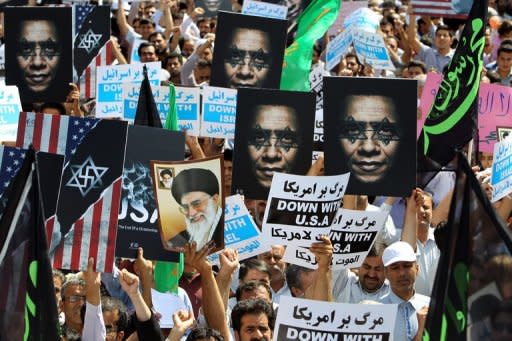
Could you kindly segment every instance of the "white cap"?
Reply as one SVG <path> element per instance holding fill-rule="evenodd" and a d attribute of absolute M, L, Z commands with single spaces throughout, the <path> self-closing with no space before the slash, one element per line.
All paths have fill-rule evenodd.
<path fill-rule="evenodd" d="M 385 267 L 397 262 L 416 262 L 416 255 L 411 245 L 403 241 L 399 241 L 392 244 L 385 249 L 382 256 L 383 263 Z"/>

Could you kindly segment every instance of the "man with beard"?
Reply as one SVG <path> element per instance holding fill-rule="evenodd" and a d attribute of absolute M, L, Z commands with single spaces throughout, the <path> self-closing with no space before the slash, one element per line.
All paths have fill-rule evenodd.
<path fill-rule="evenodd" d="M 286 282 L 285 274 L 286 268 L 286 264 L 283 260 L 285 249 L 284 245 L 271 245 L 271 251 L 258 255 L 258 259 L 262 260 L 267 264 L 271 271 L 270 285 L 272 292 L 273 301 L 278 304 L 282 295 L 291 296 L 290 290 Z"/>
<path fill-rule="evenodd" d="M 186 229 L 175 236 L 168 241 L 168 245 L 173 248 L 182 247 L 187 243 L 195 241 L 199 250 L 201 248 L 213 239 L 219 247 L 222 243 L 224 238 L 221 219 L 223 211 L 220 206 L 221 200 L 219 196 L 219 183 L 214 173 L 210 170 L 199 168 L 192 168 L 181 171 L 174 179 L 171 188 L 172 195 L 179 205 L 180 212 L 185 215 Z"/>
<path fill-rule="evenodd" d="M 275 322 L 275 315 L 271 304 L 261 299 L 251 299 L 239 302 L 235 307 L 231 314 L 231 319 L 236 341 L 271 341 Z"/>
<path fill-rule="evenodd" d="M 60 309 L 64 312 L 65 322 L 62 326 L 63 334 L 69 340 L 76 340 L 80 338 L 83 327 L 83 321 L 81 315 L 81 310 L 85 303 L 86 297 L 86 292 L 85 283 L 83 280 L 75 279 L 69 279 L 62 285 L 61 292 L 61 296 Z"/>
<path fill-rule="evenodd" d="M 333 296 L 337 302 L 346 303 L 358 303 L 365 300 L 378 301 L 389 293 L 389 284 L 384 275 L 384 267 L 381 255 L 377 254 L 376 250 L 372 248 L 360 267 L 357 275 L 347 268 L 338 272 L 334 272 L 333 277 Z"/>

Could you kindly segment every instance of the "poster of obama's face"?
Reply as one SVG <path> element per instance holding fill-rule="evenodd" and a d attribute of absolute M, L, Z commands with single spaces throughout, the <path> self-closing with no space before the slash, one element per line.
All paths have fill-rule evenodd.
<path fill-rule="evenodd" d="M 5 52 L 6 84 L 18 86 L 22 102 L 63 102 L 69 92 L 68 83 L 73 81 L 72 48 L 72 7 L 5 7 Z M 63 26 L 69 28 L 63 30 Z"/>
<path fill-rule="evenodd" d="M 251 89 L 243 88 L 238 90 L 232 186 L 232 193 L 239 193 L 250 199 L 267 199 L 274 173 L 285 173 L 301 175 L 305 175 L 310 167 L 313 147 L 313 135 L 316 99 L 314 93 L 260 89 Z"/>
<path fill-rule="evenodd" d="M 408 196 L 415 185 L 416 167 L 416 132 L 417 84 L 414 80 L 373 78 L 328 77 L 324 79 L 324 151 L 326 176 L 350 172 L 350 179 L 347 194 L 385 195 L 390 196 Z"/>
<path fill-rule="evenodd" d="M 287 21 L 233 13 L 219 12 L 210 85 L 229 88 L 249 87 L 256 88 L 279 88 L 286 40 Z"/>

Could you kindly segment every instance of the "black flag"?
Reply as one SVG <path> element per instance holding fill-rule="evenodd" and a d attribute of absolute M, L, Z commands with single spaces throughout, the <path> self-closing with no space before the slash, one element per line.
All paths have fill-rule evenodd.
<path fill-rule="evenodd" d="M 134 123 L 136 125 L 141 125 L 159 128 L 162 128 L 162 125 L 158 110 L 154 99 L 152 91 L 147 72 L 147 68 L 144 64 L 143 70 L 144 76 L 143 82 L 142 80 L 139 96 L 136 112 Z"/>
<path fill-rule="evenodd" d="M 434 102 L 423 127 L 418 143 L 418 154 L 424 154 L 433 160 L 444 165 L 454 158 L 456 148 L 460 149 L 464 146 L 473 138 L 473 134 L 477 127 L 477 116 L 478 94 L 483 63 L 484 35 L 486 27 L 487 7 L 487 0 L 474 2 L 454 55 L 449 65 Z"/>
<path fill-rule="evenodd" d="M 0 276 L 1 280 L 0 301 L 0 341 L 15 340 L 58 340 L 58 319 L 55 293 L 43 220 L 38 177 L 35 170 L 35 153 L 32 148 L 26 155 L 24 163 L 16 179 L 13 184 L 8 202 L 0 223 Z"/>
<path fill-rule="evenodd" d="M 497 216 L 495 211 L 482 189 L 463 154 L 459 152 L 457 163 L 457 179 L 450 210 L 449 220 L 443 231 L 441 250 L 441 256 L 434 284 L 426 327 L 422 340 L 481 340 L 488 323 L 479 323 L 489 317 L 498 305 L 492 306 L 491 301 L 499 301 L 508 295 L 505 287 L 510 283 L 510 269 L 508 279 L 498 278 L 494 272 L 489 270 L 496 261 L 504 257 L 512 261 L 510 254 L 512 247 L 511 234 L 502 220 Z M 483 292 L 488 292 L 486 285 L 494 281 L 500 295 L 484 298 L 490 303 L 468 305 L 468 298 L 480 296 Z M 466 337 L 470 326 L 471 333 L 481 335 L 474 337 Z M 468 281 L 473 278 L 485 278 L 483 282 Z"/>

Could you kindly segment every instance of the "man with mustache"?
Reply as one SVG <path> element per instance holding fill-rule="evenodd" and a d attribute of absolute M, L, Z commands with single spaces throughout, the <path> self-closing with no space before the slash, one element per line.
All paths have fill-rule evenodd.
<path fill-rule="evenodd" d="M 264 261 L 268 266 L 271 272 L 270 285 L 272 292 L 273 302 L 279 304 L 279 300 L 282 295 L 291 296 L 290 290 L 286 282 L 285 274 L 286 268 L 286 264 L 283 260 L 285 249 L 284 245 L 272 245 L 271 250 L 262 254 L 258 255 L 258 259 Z"/>
<path fill-rule="evenodd" d="M 231 314 L 232 325 L 236 341 L 271 341 L 275 322 L 275 315 L 271 304 L 262 299 L 250 299 L 248 300 L 240 301 L 234 308 Z"/>
<path fill-rule="evenodd" d="M 333 275 L 333 296 L 336 302 L 347 303 L 358 303 L 365 300 L 378 301 L 388 294 L 390 289 L 389 283 L 385 278 L 382 256 L 378 254 L 374 248 L 372 248 L 360 267 L 357 275 L 348 268 L 340 271 L 335 271 Z"/>
<path fill-rule="evenodd" d="M 407 242 L 399 241 L 392 244 L 385 249 L 382 258 L 385 269 L 386 278 L 389 280 L 391 291 L 379 301 L 386 304 L 398 304 L 398 309 L 395 324 L 393 340 L 399 341 L 406 340 L 415 340 L 423 334 L 428 308 L 430 301 L 430 297 L 419 294 L 415 290 L 415 284 L 419 269 L 414 250 Z"/>
<path fill-rule="evenodd" d="M 221 199 L 219 195 L 219 183 L 214 173 L 210 170 L 199 168 L 192 168 L 181 171 L 174 179 L 171 188 L 172 195 L 178 204 L 180 205 L 179 210 L 185 217 L 186 225 L 186 229 L 168 241 L 168 245 L 173 248 L 182 247 L 187 243 L 195 241 L 198 248 L 202 248 L 207 243 L 213 239 L 220 246 L 224 237 L 222 227 L 223 223 L 221 219 L 222 215 L 222 208 L 220 207 Z"/>

